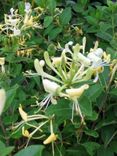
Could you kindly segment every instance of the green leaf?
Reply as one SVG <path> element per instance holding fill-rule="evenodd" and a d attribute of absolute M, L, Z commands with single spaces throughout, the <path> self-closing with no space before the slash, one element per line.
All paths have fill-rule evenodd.
<path fill-rule="evenodd" d="M 47 0 L 35 0 L 35 3 L 39 6 L 43 8 L 46 8 L 47 4 Z"/>
<path fill-rule="evenodd" d="M 97 25 L 97 21 L 98 22 L 96 18 L 91 16 L 87 16 L 86 18 L 88 23 L 92 25 Z"/>
<path fill-rule="evenodd" d="M 96 151 L 100 146 L 98 143 L 94 142 L 87 142 L 82 144 L 86 149 L 90 156 L 94 156 Z"/>
<path fill-rule="evenodd" d="M 117 96 L 117 88 L 113 88 L 110 92 L 111 95 L 113 95 Z"/>
<path fill-rule="evenodd" d="M 97 138 L 99 136 L 97 132 L 94 130 L 89 129 L 85 129 L 84 132 L 86 134 L 95 138 Z"/>
<path fill-rule="evenodd" d="M 101 146 L 98 151 L 97 154 L 97 156 L 114 156 L 114 154 L 109 148 L 105 148 L 102 146 Z"/>
<path fill-rule="evenodd" d="M 56 0 L 47 0 L 47 7 L 51 13 L 52 15 L 56 7 Z"/>
<path fill-rule="evenodd" d="M 24 13 L 25 5 L 23 1 L 19 2 L 18 3 L 18 9 L 20 14 L 24 14 L 25 12 Z"/>
<path fill-rule="evenodd" d="M 62 32 L 62 28 L 58 27 L 53 29 L 52 29 L 49 34 L 49 38 L 52 40 L 56 38 L 58 34 Z"/>
<path fill-rule="evenodd" d="M 5 148 L 5 144 L 1 141 L 0 142 L 0 149 L 1 149 Z"/>
<path fill-rule="evenodd" d="M 67 25 L 70 21 L 72 16 L 71 13 L 71 8 L 69 7 L 67 8 L 65 8 L 62 13 L 61 13 L 59 18 L 60 22 L 60 24 L 64 26 L 65 25 Z"/>
<path fill-rule="evenodd" d="M 52 23 L 53 19 L 53 17 L 51 16 L 46 16 L 44 19 L 44 27 L 46 28 Z"/>
<path fill-rule="evenodd" d="M 117 154 L 117 141 L 113 141 L 110 146 L 111 151 L 112 151 Z"/>
<path fill-rule="evenodd" d="M 4 143 L 0 141 L 0 156 L 7 156 L 13 151 L 14 147 L 13 146 L 5 147 L 5 144 Z"/>
<path fill-rule="evenodd" d="M 94 121 L 98 119 L 98 112 L 97 114 L 94 110 L 92 113 L 92 116 L 89 116 L 85 119 L 89 120 Z"/>
<path fill-rule="evenodd" d="M 13 101 L 15 97 L 16 93 L 17 90 L 19 86 L 17 84 L 15 85 L 8 90 L 6 94 L 7 94 L 7 98 L 4 111 L 5 111 L 9 108 Z"/>
<path fill-rule="evenodd" d="M 28 148 L 23 149 L 14 155 L 15 156 L 42 156 L 42 152 L 44 148 L 44 146 L 40 145 L 32 145 L 30 146 L 26 147 Z"/>
<path fill-rule="evenodd" d="M 102 86 L 98 83 L 96 84 L 95 84 L 91 86 L 90 86 L 89 90 L 84 94 L 88 97 L 89 97 L 89 98 L 93 103 L 96 99 L 97 98 L 98 98 L 100 94 L 101 94 L 103 90 L 103 86 Z"/>
<path fill-rule="evenodd" d="M 55 114 L 56 118 L 57 118 L 57 122 L 60 123 L 67 119 L 71 119 L 72 109 L 71 111 L 70 104 L 71 104 L 70 101 L 63 99 L 61 99 L 61 101 L 60 99 L 56 105 L 53 105 L 49 106 L 47 110 L 46 109 L 46 113 L 47 115 L 51 115 Z"/>
<path fill-rule="evenodd" d="M 110 71 L 109 67 L 105 67 L 103 72 L 100 74 L 99 78 L 100 82 L 103 87 L 107 87 L 110 75 Z"/>
<path fill-rule="evenodd" d="M 98 37 L 106 41 L 110 42 L 112 39 L 112 35 L 110 33 L 104 32 L 99 32 L 95 35 Z"/>
<path fill-rule="evenodd" d="M 79 102 L 81 110 L 85 116 L 92 116 L 92 104 L 90 100 L 89 100 L 87 96 L 83 95 L 85 96 L 82 96 L 79 100 Z"/>
<path fill-rule="evenodd" d="M 76 148 L 73 147 L 66 150 L 66 155 L 69 156 L 88 156 L 88 154 L 84 147 L 82 146 L 78 146 L 77 148 L 75 147 Z"/>

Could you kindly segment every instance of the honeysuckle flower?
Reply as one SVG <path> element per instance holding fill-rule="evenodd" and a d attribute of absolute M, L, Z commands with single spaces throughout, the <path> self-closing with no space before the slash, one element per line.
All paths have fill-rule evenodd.
<path fill-rule="evenodd" d="M 10 14 L 5 14 L 4 17 L 4 23 L 1 28 L 0 30 L 2 30 L 0 31 L 6 33 L 6 35 L 12 37 L 21 35 L 21 31 L 22 32 L 27 29 L 30 28 L 41 28 L 41 27 L 36 21 L 38 17 L 38 15 L 33 17 L 31 14 L 32 12 L 31 8 L 31 4 L 28 2 L 26 2 L 25 5 L 25 14 L 24 16 L 19 14 L 18 15 L 18 10 L 14 10 L 12 7 L 10 10 Z"/>
<path fill-rule="evenodd" d="M 66 93 L 67 93 L 69 98 L 73 100 L 75 100 L 81 97 L 81 96 L 84 92 L 86 90 L 90 87 L 89 86 L 88 84 L 85 84 L 81 86 L 82 87 L 76 88 L 66 89 Z"/>
<path fill-rule="evenodd" d="M 5 105 L 6 99 L 6 93 L 4 89 L 0 89 L 0 116 L 2 113 Z"/>
<path fill-rule="evenodd" d="M 25 130 L 24 125 L 22 128 L 22 135 L 28 138 L 30 137 L 30 134 L 28 130 Z"/>
<path fill-rule="evenodd" d="M 71 119 L 73 123 L 74 111 L 75 111 L 77 115 L 80 115 L 81 119 L 81 123 L 85 124 L 83 115 L 82 114 L 78 101 L 79 98 L 81 97 L 85 90 L 86 90 L 90 87 L 89 86 L 90 85 L 86 84 L 82 85 L 81 87 L 77 88 L 66 89 L 66 92 L 69 98 L 73 101 L 72 112 L 72 118 Z"/>
<path fill-rule="evenodd" d="M 71 45 L 72 47 L 73 43 L 74 42 L 70 41 L 66 44 L 65 45 L 65 49 L 64 47 L 63 52 L 68 52 L 72 54 L 72 50 L 71 52 L 70 47 Z"/>
<path fill-rule="evenodd" d="M 31 11 L 31 4 L 29 2 L 25 2 L 25 10 L 26 14 L 29 14 Z"/>
<path fill-rule="evenodd" d="M 4 57 L 0 57 L 0 65 L 4 65 L 5 63 L 5 58 Z"/>
<path fill-rule="evenodd" d="M 56 66 L 60 65 L 61 61 L 62 61 L 62 57 L 53 57 L 52 60 L 52 64 Z"/>
<path fill-rule="evenodd" d="M 102 58 L 104 52 L 103 49 L 99 48 L 95 49 L 94 51 L 92 51 L 97 57 Z"/>
<path fill-rule="evenodd" d="M 60 83 L 62 83 L 62 81 L 51 75 L 50 75 L 47 73 L 43 71 L 43 67 L 41 63 L 38 59 L 35 59 L 34 61 L 34 65 L 36 70 L 38 74 L 39 75 L 43 77 L 43 78 L 47 78 L 53 81 Z"/>
<path fill-rule="evenodd" d="M 2 73 L 5 73 L 5 67 L 4 66 L 5 62 L 5 58 L 4 57 L 0 57 L 0 61 L 1 69 Z"/>
<path fill-rule="evenodd" d="M 13 31 L 13 35 L 11 36 L 17 36 L 21 35 L 21 31 L 18 29 L 14 28 Z"/>
<path fill-rule="evenodd" d="M 20 104 L 19 111 L 19 112 L 22 118 L 26 123 L 28 119 L 28 117 L 27 113 L 23 110 L 21 105 Z"/>
<path fill-rule="evenodd" d="M 43 141 L 43 144 L 46 144 L 44 145 L 49 144 L 57 140 L 57 134 L 56 136 L 53 132 L 47 139 Z"/>
<path fill-rule="evenodd" d="M 78 59 L 78 61 L 82 64 L 87 67 L 91 65 L 91 60 L 83 55 L 83 54 L 79 52 L 77 55 Z"/>
<path fill-rule="evenodd" d="M 53 95 L 57 93 L 57 89 L 60 88 L 60 84 L 59 86 L 58 84 L 47 79 L 43 79 L 43 85 L 46 92 L 53 94 Z"/>
<path fill-rule="evenodd" d="M 14 11 L 15 11 L 12 7 L 10 10 L 11 16 L 14 16 Z"/>
<path fill-rule="evenodd" d="M 107 63 L 109 63 L 111 58 L 111 55 L 109 53 L 107 56 L 106 52 L 103 53 L 104 61 Z"/>
<path fill-rule="evenodd" d="M 85 52 L 86 41 L 86 37 L 83 37 L 82 43 L 83 55 Z"/>
<path fill-rule="evenodd" d="M 30 16 L 26 14 L 24 20 L 24 26 L 34 26 L 33 17 L 34 16 Z"/>
<path fill-rule="evenodd" d="M 47 108 L 50 102 L 50 101 L 54 104 L 56 104 L 57 103 L 55 99 L 54 100 L 54 96 L 57 96 L 58 93 L 59 95 L 58 91 L 60 87 L 60 85 L 58 85 L 58 84 L 47 79 L 43 79 L 42 82 L 43 82 L 43 86 L 46 92 L 49 93 L 40 103 L 37 104 L 41 107 L 40 108 L 39 110 L 41 110 L 45 105 L 45 110 Z"/>

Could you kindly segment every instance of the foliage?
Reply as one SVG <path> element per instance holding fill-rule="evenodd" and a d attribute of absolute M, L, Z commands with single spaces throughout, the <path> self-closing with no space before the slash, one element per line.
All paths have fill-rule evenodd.
<path fill-rule="evenodd" d="M 105 1 L 98 0 L 93 1 L 87 0 L 34 0 L 30 1 L 32 8 L 25 8 L 25 1 L 10 0 L 0 1 L 1 8 L 0 23 L 0 86 L 6 90 L 6 101 L 4 109 L 0 117 L 0 156 L 14 155 L 17 156 L 24 155 L 37 156 L 51 156 L 52 154 L 56 156 L 101 156 L 99 155 L 114 156 L 117 152 L 117 108 L 116 104 L 117 94 L 117 31 L 117 2 L 109 0 Z M 100 49 L 104 52 L 102 56 L 95 56 L 102 63 L 97 65 L 97 60 L 95 70 L 91 67 L 95 61 L 94 57 L 89 59 L 90 52 Z M 88 85 L 87 89 L 85 88 L 80 96 L 78 94 L 76 99 L 67 95 L 67 89 L 79 89 L 84 85 Z M 84 67 L 80 73 L 79 79 L 75 82 L 68 80 L 73 80 L 74 76 L 78 71 L 83 63 Z M 75 103 L 77 99 L 79 104 L 74 106 L 81 109 L 75 109 L 73 114 L 73 100 Z M 44 101 L 51 93 L 51 99 L 48 98 L 49 101 Z M 51 88 L 46 88 L 52 84 L 55 89 Z M 44 79 L 50 80 L 44 85 Z M 10 8 L 18 11 L 9 12 Z M 16 24 L 13 24 L 13 20 L 16 20 Z M 0 105 L 3 103 L 0 100 Z M 4 13 L 6 17 L 4 20 Z M 45 73 L 49 75 L 44 76 Z"/>

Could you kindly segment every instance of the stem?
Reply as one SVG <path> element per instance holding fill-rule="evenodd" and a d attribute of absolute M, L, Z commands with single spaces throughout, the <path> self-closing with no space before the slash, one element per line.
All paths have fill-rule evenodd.
<path fill-rule="evenodd" d="M 9 140 L 7 138 L 6 134 L 6 130 L 1 119 L 1 116 L 0 118 L 0 126 L 3 132 L 6 142 L 7 145 L 9 145 Z"/>

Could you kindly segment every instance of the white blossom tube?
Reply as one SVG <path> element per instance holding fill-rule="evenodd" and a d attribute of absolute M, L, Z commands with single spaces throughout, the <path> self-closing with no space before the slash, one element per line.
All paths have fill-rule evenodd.
<path fill-rule="evenodd" d="M 4 89 L 0 89 L 0 115 L 1 115 L 4 108 L 5 103 L 6 99 L 6 93 Z"/>

